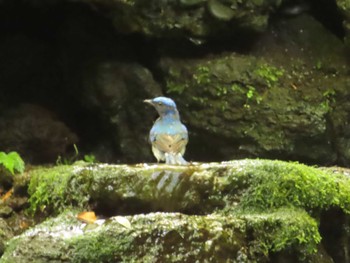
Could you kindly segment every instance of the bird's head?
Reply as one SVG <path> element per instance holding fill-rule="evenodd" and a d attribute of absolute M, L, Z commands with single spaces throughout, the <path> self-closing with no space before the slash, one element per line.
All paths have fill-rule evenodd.
<path fill-rule="evenodd" d="M 143 101 L 146 103 L 150 104 L 155 107 L 160 116 L 163 116 L 170 113 L 170 114 L 172 113 L 176 114 L 177 112 L 176 104 L 175 103 L 172 99 L 165 97 L 156 97 L 156 98 L 145 100 Z"/>

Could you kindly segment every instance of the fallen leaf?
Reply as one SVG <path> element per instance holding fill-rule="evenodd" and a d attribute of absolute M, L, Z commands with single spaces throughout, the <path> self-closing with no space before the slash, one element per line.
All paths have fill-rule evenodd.
<path fill-rule="evenodd" d="M 19 226 L 21 230 L 22 229 L 26 229 L 30 227 L 29 226 L 28 222 L 24 221 L 21 221 Z"/>
<path fill-rule="evenodd" d="M 298 90 L 298 87 L 293 83 L 291 83 L 291 87 L 295 90 Z"/>
<path fill-rule="evenodd" d="M 121 225 L 128 229 L 131 229 L 131 224 L 129 220 L 125 217 L 121 216 L 117 216 L 112 219 L 117 222 Z"/>
<path fill-rule="evenodd" d="M 94 212 L 92 211 L 85 211 L 87 212 L 82 212 L 77 215 L 77 219 L 83 222 L 90 224 L 94 223 L 97 219 L 97 218 Z"/>
<path fill-rule="evenodd" d="M 12 196 L 13 192 L 13 188 L 12 188 L 4 194 L 1 198 L 2 201 L 6 201 L 8 198 Z"/>

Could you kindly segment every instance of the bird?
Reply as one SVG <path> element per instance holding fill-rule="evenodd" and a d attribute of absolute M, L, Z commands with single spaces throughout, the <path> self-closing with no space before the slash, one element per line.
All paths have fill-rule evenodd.
<path fill-rule="evenodd" d="M 152 151 L 158 162 L 163 161 L 167 164 L 174 165 L 185 165 L 189 163 L 183 158 L 188 140 L 188 131 L 185 125 L 181 122 L 179 113 L 176 104 L 171 98 L 165 97 L 156 97 L 156 98 L 144 100 L 144 102 L 153 106 L 159 114 L 159 118 L 154 123 L 149 134 L 149 140 L 152 146 Z"/>

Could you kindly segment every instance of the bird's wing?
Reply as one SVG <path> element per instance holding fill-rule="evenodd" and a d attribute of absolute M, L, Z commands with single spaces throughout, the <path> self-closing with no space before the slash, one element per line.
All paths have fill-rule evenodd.
<path fill-rule="evenodd" d="M 174 153 L 179 153 L 183 154 L 185 149 L 185 147 L 188 141 L 187 138 L 187 134 L 180 133 L 175 135 L 167 134 L 159 134 L 153 137 L 152 144 L 153 145 L 163 152 Z"/>

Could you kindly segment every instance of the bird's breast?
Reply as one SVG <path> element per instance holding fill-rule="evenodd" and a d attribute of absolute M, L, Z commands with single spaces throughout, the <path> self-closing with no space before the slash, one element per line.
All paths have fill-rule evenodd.
<path fill-rule="evenodd" d="M 151 130 L 151 133 L 164 134 L 175 135 L 179 133 L 187 133 L 187 130 L 185 126 L 179 121 L 172 121 L 174 122 L 166 121 L 156 121 L 153 126 Z"/>
<path fill-rule="evenodd" d="M 179 153 L 183 154 L 184 153 L 187 142 L 188 142 L 186 138 L 183 134 L 174 134 L 174 135 L 162 133 L 160 134 L 155 134 L 152 144 L 153 146 L 162 152 L 173 153 Z"/>

